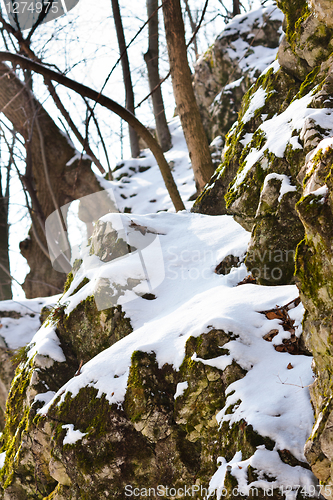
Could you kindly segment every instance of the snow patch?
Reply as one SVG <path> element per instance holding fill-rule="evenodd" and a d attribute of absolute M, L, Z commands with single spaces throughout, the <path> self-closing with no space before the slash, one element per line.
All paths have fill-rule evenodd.
<path fill-rule="evenodd" d="M 82 432 L 78 430 L 74 430 L 74 425 L 72 424 L 67 424 L 62 426 L 63 429 L 67 429 L 67 431 L 66 435 L 63 440 L 63 446 L 67 444 L 74 444 L 78 441 L 82 439 L 87 433 L 82 433 Z"/>
<path fill-rule="evenodd" d="M 297 190 L 296 186 L 291 185 L 290 180 L 290 179 L 287 175 L 274 173 L 269 173 L 265 178 L 263 187 L 263 191 L 264 191 L 268 183 L 271 179 L 276 179 L 281 181 L 280 192 L 278 199 L 279 204 L 280 203 L 283 196 L 288 192 L 293 192 Z"/>
<path fill-rule="evenodd" d="M 267 95 L 266 91 L 261 87 L 259 87 L 259 88 L 251 97 L 248 108 L 245 113 L 242 119 L 243 123 L 247 123 L 248 122 L 254 117 L 255 113 L 256 110 L 262 108 L 265 104 L 265 102 Z"/>
<path fill-rule="evenodd" d="M 176 389 L 176 391 L 174 395 L 174 399 L 176 399 L 184 394 L 185 391 L 188 387 L 188 383 L 186 380 L 185 382 L 181 382 L 177 384 Z"/>

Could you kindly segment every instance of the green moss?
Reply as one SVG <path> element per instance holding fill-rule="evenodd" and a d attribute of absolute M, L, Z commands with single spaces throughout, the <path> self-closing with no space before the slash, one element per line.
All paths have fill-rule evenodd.
<path fill-rule="evenodd" d="M 299 92 L 298 92 L 293 100 L 299 99 L 303 97 L 309 93 L 314 87 L 316 83 L 318 74 L 320 70 L 320 65 L 318 65 L 307 75 L 305 79 L 302 83 Z"/>
<path fill-rule="evenodd" d="M 7 401 L 6 406 L 6 424 L 3 432 L 1 452 L 6 451 L 6 457 L 4 466 L 0 471 L 0 479 L 3 489 L 7 489 L 12 483 L 14 479 L 15 473 L 20 466 L 22 445 L 21 441 L 29 423 L 29 408 L 26 403 L 26 393 L 29 385 L 31 374 L 31 366 L 27 363 L 23 368 L 21 364 L 17 369 Z M 22 475 L 29 475 L 29 471 L 25 470 Z"/>
<path fill-rule="evenodd" d="M 26 362 L 27 360 L 27 356 L 30 349 L 32 349 L 35 344 L 36 343 L 30 343 L 29 345 L 23 346 L 15 351 L 15 353 L 11 360 L 11 363 L 12 361 L 13 365 L 17 365 L 23 362 Z"/>
<path fill-rule="evenodd" d="M 66 293 L 69 289 L 74 279 L 74 277 L 76 273 L 74 270 L 74 266 L 73 269 L 73 271 L 69 272 L 68 276 L 67 274 L 67 279 L 64 286 L 64 293 Z M 85 277 L 80 284 L 79 284 L 71 295 L 73 295 L 78 292 L 81 288 L 90 281 L 89 279 Z M 81 260 L 76 260 L 75 262 L 81 263 L 83 261 Z M 79 269 L 77 268 L 81 265 L 79 264 L 77 264 L 76 268 Z"/>
<path fill-rule="evenodd" d="M 301 284 L 301 289 L 303 294 L 310 298 L 317 308 L 325 308 L 325 305 L 318 295 L 319 289 L 323 286 L 326 281 L 322 272 L 320 263 L 317 258 L 317 252 L 307 239 L 303 239 L 297 246 L 295 262 L 295 273 Z"/>
<path fill-rule="evenodd" d="M 87 361 L 122 338 L 131 333 L 132 329 L 129 318 L 126 317 L 120 306 L 113 307 L 100 311 L 98 310 L 93 296 L 89 296 L 85 300 L 81 301 L 75 309 L 67 316 L 62 312 L 57 325 L 60 339 L 64 345 L 73 352 L 78 360 Z M 84 279 L 80 286 L 84 286 Z"/>
<path fill-rule="evenodd" d="M 80 284 L 79 284 L 71 295 L 74 295 L 85 286 L 85 285 L 89 283 L 91 281 L 86 277 L 85 277 Z"/>
<path fill-rule="evenodd" d="M 147 418 L 153 408 L 157 408 L 159 412 L 171 412 L 173 405 L 172 395 L 174 394 L 176 385 L 175 385 L 172 366 L 166 365 L 158 369 L 155 353 L 148 353 L 140 351 L 135 351 L 132 355 L 131 364 L 124 404 L 124 410 L 133 423 L 140 421 L 143 417 Z"/>
<path fill-rule="evenodd" d="M 277 2 L 278 6 L 284 13 L 286 17 L 286 21 L 287 25 L 286 30 L 286 35 L 289 42 L 292 48 L 294 48 L 301 34 L 302 27 L 302 23 L 309 17 L 311 13 L 306 0 L 278 0 Z"/>
<path fill-rule="evenodd" d="M 72 271 L 68 273 L 66 281 L 64 285 L 64 293 L 66 293 L 69 289 L 73 281 L 74 277 L 73 273 Z"/>

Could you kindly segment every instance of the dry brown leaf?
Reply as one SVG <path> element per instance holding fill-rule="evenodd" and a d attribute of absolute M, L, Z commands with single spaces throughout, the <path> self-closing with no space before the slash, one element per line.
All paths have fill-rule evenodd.
<path fill-rule="evenodd" d="M 293 369 L 293 366 L 290 362 L 287 367 L 287 369 Z"/>
<path fill-rule="evenodd" d="M 274 329 L 272 330 L 263 336 L 263 339 L 269 342 L 271 342 L 274 337 L 279 333 L 279 331 L 278 329 Z"/>
<path fill-rule="evenodd" d="M 274 345 L 275 350 L 278 352 L 287 352 L 287 349 L 285 345 Z"/>

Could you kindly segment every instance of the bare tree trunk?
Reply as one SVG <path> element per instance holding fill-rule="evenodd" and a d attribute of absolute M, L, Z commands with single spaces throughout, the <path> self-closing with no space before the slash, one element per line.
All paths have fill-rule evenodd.
<path fill-rule="evenodd" d="M 73 200 L 100 190 L 100 186 L 90 167 L 90 161 L 84 160 L 76 160 L 70 167 L 66 164 L 78 153 L 60 131 L 51 118 L 32 94 L 7 65 L 0 63 L 0 109 L 11 122 L 15 130 L 24 137 L 27 153 L 27 169 L 23 180 L 28 190 L 34 204 L 34 226 L 38 238 L 46 249 L 46 243 L 44 233 L 42 229 L 43 222 L 55 209 L 50 190 L 45 178 L 40 139 L 36 125 L 36 110 L 45 148 L 46 162 L 48 166 L 50 182 L 58 205 L 61 206 Z M 27 259 L 30 269 L 23 286 L 28 298 L 51 295 L 62 291 L 66 275 L 53 270 L 50 260 L 37 242 L 36 237 L 31 229 L 29 238 L 21 242 L 20 248 L 23 256 Z"/>
<path fill-rule="evenodd" d="M 2 181 L 2 176 L 0 171 L 0 300 L 7 300 L 12 298 L 11 279 L 10 275 L 9 252 L 9 233 L 8 218 L 9 196 L 10 168 L 11 170 L 12 157 L 15 138 L 14 139 L 11 148 L 9 162 L 7 167 L 6 180 L 6 185 L 3 190 Z"/>
<path fill-rule="evenodd" d="M 207 138 L 202 123 L 198 107 L 193 91 L 191 74 L 187 58 L 184 27 L 181 9 L 180 0 L 166 0 L 163 5 L 163 9 L 165 29 L 173 88 L 176 103 L 192 164 L 197 189 L 200 193 L 214 172 Z"/>
<path fill-rule="evenodd" d="M 240 8 L 240 0 L 233 0 L 233 17 L 241 13 Z"/>
<path fill-rule="evenodd" d="M 120 11 L 118 0 L 111 0 L 113 14 L 119 48 L 119 53 L 120 51 L 125 91 L 126 105 L 126 109 L 135 115 L 134 106 L 134 95 L 132 83 L 129 63 L 124 34 Z M 136 158 L 140 155 L 139 140 L 136 131 L 131 127 L 129 127 L 130 144 L 132 157 Z"/>
<path fill-rule="evenodd" d="M 149 20 L 148 29 L 149 42 L 148 51 L 143 55 L 147 66 L 150 92 L 158 86 L 157 90 L 152 94 L 152 98 L 156 129 L 157 136 L 161 147 L 164 152 L 169 150 L 172 146 L 171 137 L 167 123 L 161 89 L 159 85 L 160 81 L 159 70 L 159 52 L 158 29 L 158 0 L 147 0 L 147 12 Z"/>

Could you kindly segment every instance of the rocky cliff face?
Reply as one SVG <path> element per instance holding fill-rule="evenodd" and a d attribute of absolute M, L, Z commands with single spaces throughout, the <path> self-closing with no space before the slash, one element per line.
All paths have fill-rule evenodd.
<path fill-rule="evenodd" d="M 209 187 L 198 200 L 195 210 L 205 213 L 231 213 L 252 234 L 245 264 L 261 284 L 290 283 L 296 277 L 305 309 L 304 328 L 305 341 L 314 356 L 315 383 L 311 387 L 311 394 L 316 416 L 316 424 L 306 447 L 306 454 L 313 471 L 326 488 L 322 491 L 326 498 L 332 498 L 332 439 L 331 435 L 332 403 L 332 266 L 332 194 L 331 173 L 333 152 L 332 83 L 333 59 L 331 55 L 333 46 L 331 5 L 327 2 L 309 2 L 301 1 L 285 2 L 278 2 L 286 17 L 284 28 L 286 33 L 279 47 L 278 60 L 257 81 L 244 98 L 238 120 L 229 133 L 221 164 L 211 181 Z M 277 266 L 283 271 L 279 276 L 275 270 Z"/>
<path fill-rule="evenodd" d="M 301 340 L 301 320 L 303 312 L 295 287 L 261 287 L 246 283 L 246 269 L 243 260 L 250 235 L 228 216 L 212 217 L 189 213 L 177 214 L 160 213 L 154 216 L 109 215 L 97 225 L 88 252 L 69 277 L 65 293 L 26 349 L 20 351 L 20 361 L 8 397 L 5 426 L 1 439 L 1 497 L 7 500 L 36 499 L 121 499 L 140 495 L 144 498 L 221 498 L 249 497 L 257 490 L 259 498 L 287 499 L 290 491 L 299 498 L 316 498 L 318 485 L 305 460 L 303 446 L 312 429 L 313 418 L 306 385 L 312 380 L 311 359 Z M 146 267 L 140 269 L 139 248 Z M 125 233 L 130 247 L 123 251 Z"/>

